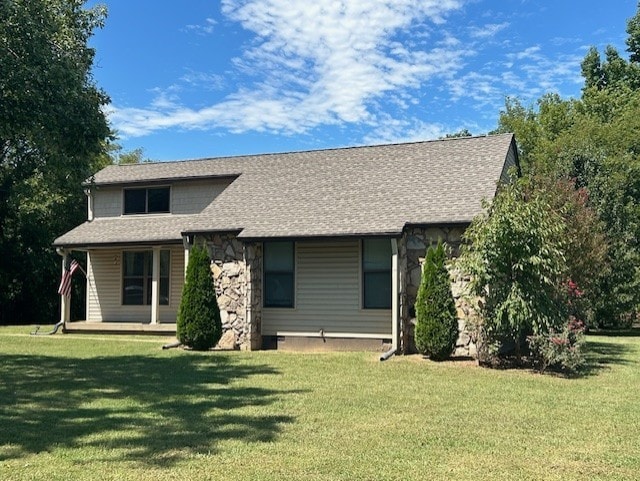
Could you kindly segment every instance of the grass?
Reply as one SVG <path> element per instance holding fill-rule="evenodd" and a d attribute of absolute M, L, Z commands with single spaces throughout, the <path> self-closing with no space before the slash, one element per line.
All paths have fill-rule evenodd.
<path fill-rule="evenodd" d="M 165 339 L 79 335 L 29 336 L 30 327 L 0 327 L 0 480 L 212 480 L 216 479 L 269 480 L 367 480 L 416 479 L 531 480 L 638 479 L 640 467 L 640 337 L 589 336 L 589 363 L 582 377 L 570 379 L 513 370 L 487 370 L 466 362 L 431 363 L 415 356 L 397 357 L 381 364 L 372 353 L 292 354 L 277 352 L 222 352 L 200 353 L 159 349 Z"/>

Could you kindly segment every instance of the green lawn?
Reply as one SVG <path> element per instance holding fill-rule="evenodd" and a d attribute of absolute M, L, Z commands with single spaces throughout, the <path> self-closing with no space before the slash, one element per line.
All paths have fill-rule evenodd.
<path fill-rule="evenodd" d="M 468 362 L 431 363 L 415 356 L 397 357 L 381 364 L 372 353 L 292 354 L 278 352 L 234 353 L 199 353 L 159 349 L 164 339 L 152 338 L 60 335 L 29 337 L 30 327 L 0 328 L 0 480 L 182 480 L 191 479 L 434 480 L 640 479 L 640 337 L 589 337 L 589 366 L 583 377 L 570 379 L 511 370 L 498 371 L 479 368 Z"/>

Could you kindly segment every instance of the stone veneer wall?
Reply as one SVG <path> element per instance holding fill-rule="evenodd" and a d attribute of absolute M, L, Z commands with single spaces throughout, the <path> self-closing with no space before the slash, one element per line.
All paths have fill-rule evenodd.
<path fill-rule="evenodd" d="M 225 348 L 254 350 L 261 348 L 262 282 L 262 244 L 257 242 L 242 243 L 234 234 L 215 234 L 203 238 L 211 258 L 211 265 L 223 328 L 223 337 L 219 345 Z M 451 258 L 458 255 L 465 226 L 442 226 L 438 227 L 412 227 L 407 229 L 402 238 L 398 240 L 400 305 L 400 348 L 403 353 L 416 352 L 413 340 L 414 306 L 421 276 L 426 249 L 441 240 L 449 246 Z M 474 312 L 462 297 L 465 284 L 469 281 L 451 270 L 452 290 L 458 314 L 459 335 L 454 356 L 476 356 L 476 346 L 465 325 L 473 318 Z"/>
<path fill-rule="evenodd" d="M 223 330 L 223 336 L 219 344 L 222 348 L 233 349 L 241 348 L 249 350 L 260 348 L 261 296 L 261 245 L 254 243 L 244 243 L 238 240 L 234 234 L 214 234 L 204 238 L 211 260 L 211 268 L 213 275 L 216 294 L 220 311 Z"/>
<path fill-rule="evenodd" d="M 401 350 L 405 353 L 415 352 L 415 347 L 413 339 L 413 326 L 415 322 L 415 302 L 421 279 L 422 269 L 427 247 L 436 245 L 439 239 L 445 242 L 450 250 L 449 254 L 453 258 L 458 256 L 462 237 L 466 226 L 453 226 L 423 227 L 411 227 L 406 230 L 399 245 L 399 270 L 407 274 L 400 280 L 401 298 Z M 459 336 L 456 343 L 455 356 L 476 356 L 476 346 L 466 327 L 473 314 L 470 308 L 462 296 L 467 279 L 462 278 L 456 271 L 451 271 L 452 291 L 455 300 L 458 317 Z"/>
<path fill-rule="evenodd" d="M 244 348 L 251 350 L 261 349 L 262 345 L 261 331 L 262 311 L 262 243 L 244 243 L 244 254 L 246 282 L 245 313 L 246 331 Z"/>

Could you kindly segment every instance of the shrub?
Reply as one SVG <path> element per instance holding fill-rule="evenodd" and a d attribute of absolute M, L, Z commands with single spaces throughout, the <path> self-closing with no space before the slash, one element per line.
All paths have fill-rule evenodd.
<path fill-rule="evenodd" d="M 489 348 L 485 351 L 504 354 L 507 347 L 513 346 L 516 356 L 520 358 L 520 348 L 528 335 L 534 335 L 561 328 L 567 318 L 566 282 L 567 268 L 563 251 L 565 240 L 566 226 L 562 218 L 552 209 L 544 196 L 526 195 L 521 181 L 516 180 L 502 189 L 495 198 L 489 213 L 475 218 L 465 235 L 467 243 L 463 248 L 458 267 L 471 278 L 470 288 L 473 295 L 483 299 L 480 307 L 481 321 L 477 337 Z"/>
<path fill-rule="evenodd" d="M 181 343 L 195 350 L 207 350 L 213 347 L 220 340 L 222 329 L 220 314 L 216 298 L 213 279 L 210 267 L 210 260 L 205 249 L 195 246 L 190 251 L 185 283 L 183 290 L 177 318 L 177 337 Z"/>
<path fill-rule="evenodd" d="M 458 335 L 458 327 L 456 313 L 455 302 L 451 292 L 449 274 L 445 266 L 446 256 L 444 246 L 439 242 L 436 248 L 430 247 L 427 251 L 420 285 L 417 296 L 415 307 L 417 320 L 414 334 L 417 350 L 435 360 L 442 360 L 450 356 L 454 348 Z"/>
<path fill-rule="evenodd" d="M 572 317 L 562 331 L 557 332 L 553 330 L 547 333 L 542 333 L 537 335 L 529 336 L 527 340 L 529 345 L 532 360 L 536 368 L 543 372 L 548 369 L 553 369 L 568 373 L 574 373 L 584 362 L 584 354 L 582 350 L 584 342 L 584 323 Z"/>
<path fill-rule="evenodd" d="M 567 267 L 567 285 L 569 296 L 569 313 L 593 327 L 596 323 L 596 310 L 608 296 L 601 281 L 612 278 L 611 266 L 607 254 L 609 247 L 604 231 L 603 223 L 599 219 L 594 209 L 589 206 L 590 192 L 584 187 L 578 187 L 576 180 L 560 180 L 539 175 L 530 180 L 529 192 L 533 195 L 544 196 L 553 211 L 558 213 L 562 218 L 566 227 L 564 238 L 563 252 Z"/>

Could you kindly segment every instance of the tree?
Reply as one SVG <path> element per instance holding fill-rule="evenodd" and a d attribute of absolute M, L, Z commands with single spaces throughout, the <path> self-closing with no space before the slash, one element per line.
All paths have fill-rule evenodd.
<path fill-rule="evenodd" d="M 222 334 L 222 329 L 220 313 L 216 298 L 212 273 L 210 267 L 210 259 L 205 249 L 194 245 L 190 252 L 185 282 L 177 319 L 177 338 L 183 344 L 195 350 L 208 350 L 216 345 Z"/>
<path fill-rule="evenodd" d="M 131 151 L 118 153 L 117 162 L 120 166 L 121 165 L 137 164 L 149 162 L 149 160 L 144 157 L 144 150 L 141 148 L 137 148 Z"/>
<path fill-rule="evenodd" d="M 121 145 L 115 141 L 115 135 L 118 133 L 114 133 L 114 138 L 109 139 L 106 143 L 105 148 L 105 166 L 110 164 L 119 165 L 124 165 L 137 164 L 150 162 L 152 161 L 144 156 L 144 149 L 140 147 L 126 152 Z"/>
<path fill-rule="evenodd" d="M 604 74 L 602 70 L 602 64 L 599 52 L 598 52 L 597 48 L 592 46 L 581 63 L 582 76 L 585 80 L 585 89 L 594 88 L 602 88 L 604 85 Z"/>
<path fill-rule="evenodd" d="M 443 245 L 440 241 L 436 247 L 429 247 L 427 251 L 420 284 L 415 305 L 416 315 L 416 323 L 414 336 L 417 350 L 435 360 L 443 360 L 450 356 L 454 349 L 458 335 L 458 327 L 455 303 L 451 290 L 450 279 L 446 266 L 446 253 Z"/>
<path fill-rule="evenodd" d="M 626 42 L 627 46 L 627 50 L 630 54 L 630 61 L 634 63 L 640 63 L 640 1 L 638 4 L 638 10 L 634 16 L 628 20 L 626 31 L 628 35 Z"/>
<path fill-rule="evenodd" d="M 525 107 L 517 98 L 507 97 L 505 100 L 505 108 L 499 113 L 499 122 L 498 127 L 490 134 L 511 133 L 515 133 L 518 141 L 518 150 L 522 168 L 526 173 L 533 163 L 532 156 L 535 153 L 540 133 L 536 114 L 533 107 Z"/>
<path fill-rule="evenodd" d="M 472 133 L 466 128 L 464 128 L 454 133 L 449 133 L 444 136 L 445 137 L 440 137 L 440 139 L 449 139 L 467 137 L 471 137 Z"/>
<path fill-rule="evenodd" d="M 548 332 L 552 329 L 561 329 L 567 318 L 565 284 L 567 272 L 563 251 L 565 227 L 561 217 L 556 214 L 543 196 L 526 197 L 524 181 L 513 181 L 510 185 L 504 186 L 495 198 L 488 214 L 476 217 L 465 233 L 467 242 L 463 247 L 458 266 L 472 278 L 470 287 L 473 294 L 483 299 L 480 308 L 482 322 L 479 328 L 479 337 L 488 349 L 487 354 L 496 354 L 510 344 L 515 346 L 516 354 L 520 358 L 520 348 L 528 335 Z"/>
<path fill-rule="evenodd" d="M 594 325 L 596 314 L 606 293 L 601 290 L 600 280 L 612 276 L 608 254 L 609 247 L 602 222 L 595 211 L 589 207 L 589 194 L 586 188 L 576 188 L 575 180 L 555 179 L 544 176 L 535 176 L 528 180 L 525 197 L 542 196 L 552 212 L 558 215 L 564 224 L 564 238 L 562 250 L 566 266 L 566 289 L 574 295 L 569 301 L 569 311 L 574 318 L 590 325 Z"/>
<path fill-rule="evenodd" d="M 554 94 L 548 94 L 540 98 L 535 107 L 524 108 L 517 99 L 508 99 L 501 115 L 497 131 L 511 131 L 516 134 L 525 176 L 541 178 L 546 177 L 545 186 L 551 186 L 558 181 L 573 184 L 575 190 L 584 193 L 584 207 L 595 213 L 604 237 L 601 245 L 605 248 L 605 267 L 594 272 L 590 282 L 593 296 L 594 323 L 601 326 L 625 326 L 635 318 L 640 307 L 640 173 L 640 115 L 640 58 L 638 50 L 640 43 L 640 3 L 636 14 L 627 24 L 629 60 L 624 59 L 615 48 L 610 46 L 605 49 L 603 62 L 597 49 L 593 46 L 582 61 L 582 71 L 585 83 L 580 99 L 566 100 Z M 583 258 L 594 258 L 600 255 L 595 251 L 581 253 Z M 561 188 L 556 194 L 563 196 Z M 564 219 L 570 225 L 571 219 Z"/>
<path fill-rule="evenodd" d="M 54 320 L 58 309 L 56 286 L 59 279 L 59 258 L 51 248 L 52 241 L 59 235 L 82 221 L 86 214 L 81 182 L 89 176 L 102 152 L 105 139 L 109 136 L 109 129 L 101 107 L 108 102 L 108 98 L 94 83 L 90 73 L 95 51 L 86 45 L 94 29 L 102 26 L 105 15 L 104 8 L 82 9 L 82 0 L 15 0 L 0 2 L 0 149 L 0 249 L 3 254 L 0 270 L 0 322 L 45 322 Z"/>

